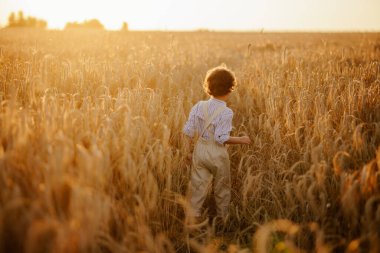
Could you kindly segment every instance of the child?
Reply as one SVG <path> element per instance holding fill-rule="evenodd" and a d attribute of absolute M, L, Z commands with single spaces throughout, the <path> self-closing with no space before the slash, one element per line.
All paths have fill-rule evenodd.
<path fill-rule="evenodd" d="M 231 137 L 229 134 L 232 128 L 233 111 L 226 106 L 226 101 L 236 85 L 236 79 L 233 72 L 223 66 L 212 69 L 208 71 L 203 86 L 205 91 L 211 98 L 206 101 L 200 101 L 192 107 L 188 120 L 185 125 L 183 130 L 184 134 L 191 138 L 198 134 L 199 137 L 195 145 L 192 157 L 192 168 L 191 177 L 189 185 L 189 199 L 192 211 L 190 217 L 200 222 L 201 214 L 201 209 L 207 195 L 209 187 L 214 177 L 214 193 L 217 206 L 217 216 L 225 220 L 229 212 L 229 208 L 231 192 L 230 165 L 229 156 L 225 144 L 250 144 L 250 139 L 248 136 L 236 137 Z"/>

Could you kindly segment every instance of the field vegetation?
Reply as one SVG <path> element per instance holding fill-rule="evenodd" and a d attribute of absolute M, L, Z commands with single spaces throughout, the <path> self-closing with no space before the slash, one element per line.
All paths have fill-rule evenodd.
<path fill-rule="evenodd" d="M 2 29 L 0 33 L 0 252 L 158 252 L 244 252 L 380 252 L 380 34 L 316 34 L 217 33 L 213 32 L 181 33 L 162 32 L 54 31 L 15 29 Z M 207 98 L 201 87 L 206 70 L 224 63 L 236 73 L 239 85 L 227 104 L 234 110 L 233 135 L 247 133 L 253 141 L 249 147 L 229 146 L 233 179 L 231 217 L 223 236 L 215 236 L 212 222 L 206 232 L 204 245 L 189 239 L 184 223 L 188 206 L 185 198 L 190 169 L 181 132 L 191 107 L 196 101 Z M 208 214 L 215 215 L 214 203 L 210 197 Z"/>

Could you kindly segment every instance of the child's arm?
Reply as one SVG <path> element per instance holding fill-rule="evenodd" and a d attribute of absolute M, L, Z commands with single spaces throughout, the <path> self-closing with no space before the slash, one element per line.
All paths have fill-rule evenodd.
<path fill-rule="evenodd" d="M 251 142 L 250 138 L 247 136 L 243 136 L 239 137 L 229 137 L 229 139 L 228 140 L 223 143 L 225 144 L 250 144 Z"/>
<path fill-rule="evenodd" d="M 190 112 L 189 117 L 182 131 L 182 142 L 184 146 L 184 153 L 186 156 L 186 160 L 191 160 L 192 153 L 194 146 L 194 141 L 193 141 L 196 129 L 195 124 L 195 114 L 198 107 L 196 106 L 199 104 L 195 104 L 197 105 L 193 106 Z"/>

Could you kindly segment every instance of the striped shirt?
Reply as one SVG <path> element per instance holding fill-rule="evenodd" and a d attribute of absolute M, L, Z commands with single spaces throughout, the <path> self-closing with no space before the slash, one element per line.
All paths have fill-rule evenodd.
<path fill-rule="evenodd" d="M 217 116 L 212 120 L 211 125 L 211 132 L 214 132 L 214 138 L 218 143 L 222 144 L 229 139 L 230 133 L 232 129 L 232 125 L 233 111 L 226 106 L 226 102 L 213 98 L 209 98 L 209 105 L 208 112 L 210 117 L 218 107 L 224 105 L 225 109 Z M 190 137 L 193 137 L 195 133 L 200 133 L 203 129 L 205 121 L 205 117 L 203 113 L 203 110 L 200 105 L 201 103 L 199 102 L 192 107 L 188 120 L 185 125 L 183 129 L 183 133 Z M 202 136 L 205 139 L 209 140 L 210 138 L 208 131 L 206 130 Z"/>

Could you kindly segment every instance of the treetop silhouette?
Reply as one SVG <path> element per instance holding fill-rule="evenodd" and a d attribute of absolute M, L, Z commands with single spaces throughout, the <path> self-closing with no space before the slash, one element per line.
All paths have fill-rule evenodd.
<path fill-rule="evenodd" d="M 11 13 L 8 18 L 8 23 L 7 27 L 11 28 L 16 27 L 21 27 L 40 28 L 46 28 L 47 26 L 47 22 L 44 20 L 36 18 L 31 16 L 25 17 L 23 11 L 20 10 L 17 14 L 14 12 Z"/>

